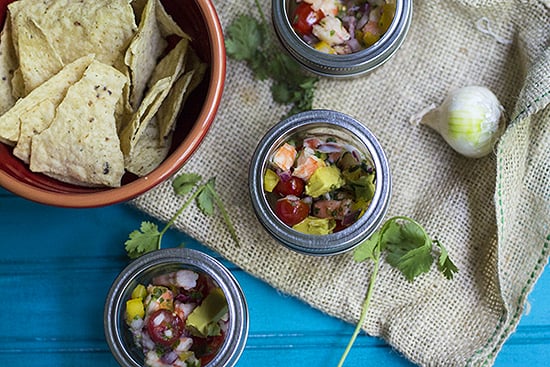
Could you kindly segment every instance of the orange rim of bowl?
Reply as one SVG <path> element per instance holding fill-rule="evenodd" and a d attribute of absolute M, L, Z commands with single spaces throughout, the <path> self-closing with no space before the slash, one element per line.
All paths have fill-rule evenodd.
<path fill-rule="evenodd" d="M 4 188 L 13 193 L 32 201 L 60 207 L 81 208 L 87 208 L 98 207 L 120 203 L 134 198 L 163 182 L 177 172 L 190 157 L 198 147 L 207 133 L 216 116 L 223 92 L 226 74 L 226 55 L 222 28 L 216 11 L 211 0 L 205 0 L 196 2 L 204 17 L 207 27 L 210 31 L 208 36 L 211 44 L 211 57 L 210 78 L 207 95 L 203 106 L 197 118 L 197 122 L 189 132 L 180 145 L 154 170 L 150 173 L 118 188 L 107 189 L 88 193 L 65 193 L 61 195 L 17 180 L 7 173 L 0 171 L 0 182 Z"/>

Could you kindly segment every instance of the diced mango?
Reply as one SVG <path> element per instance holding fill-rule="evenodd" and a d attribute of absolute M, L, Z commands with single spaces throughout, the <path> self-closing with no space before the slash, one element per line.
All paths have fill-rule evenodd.
<path fill-rule="evenodd" d="M 132 292 L 131 297 L 132 298 L 139 298 L 144 299 L 147 294 L 147 292 L 145 286 L 141 284 L 138 284 L 134 289 Z"/>
<path fill-rule="evenodd" d="M 323 41 L 321 41 L 316 44 L 315 44 L 314 48 L 319 51 L 322 52 L 329 54 L 336 54 L 336 52 L 334 48 L 330 46 L 327 42 Z"/>
<path fill-rule="evenodd" d="M 264 179 L 263 186 L 265 191 L 268 192 L 272 192 L 273 190 L 277 185 L 280 180 L 279 176 L 272 170 L 271 169 L 267 169 L 264 175 Z"/>
<path fill-rule="evenodd" d="M 126 319 L 128 323 L 131 323 L 131 321 L 137 318 L 143 318 L 145 314 L 145 312 L 143 302 L 141 298 L 132 298 L 126 302 Z"/>

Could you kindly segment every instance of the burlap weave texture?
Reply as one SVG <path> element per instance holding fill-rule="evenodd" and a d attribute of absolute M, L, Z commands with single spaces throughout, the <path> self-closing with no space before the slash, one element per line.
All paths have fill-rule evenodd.
<path fill-rule="evenodd" d="M 371 335 L 380 336 L 415 363 L 425 366 L 491 366 L 503 344 L 519 322 L 527 296 L 546 265 L 550 248 L 550 18 L 550 9 L 547 1 L 454 0 L 450 1 L 414 1 L 412 24 L 405 43 L 390 61 L 366 76 L 350 80 L 322 79 L 317 88 L 314 107 L 342 111 L 365 123 L 377 136 L 386 151 L 392 172 L 393 193 L 388 215 L 407 215 L 421 223 L 446 246 L 460 270 L 453 281 L 448 281 L 435 271 L 421 277 L 411 284 L 389 265 L 382 265 L 364 329 Z M 226 87 L 218 115 L 204 141 L 182 171 L 199 173 L 206 178 L 216 176 L 216 185 L 236 227 L 243 246 L 235 247 L 220 217 L 206 218 L 195 209 L 188 210 L 175 225 L 255 276 L 329 314 L 354 323 L 358 320 L 371 268 L 368 263 L 355 264 L 350 253 L 329 257 L 310 257 L 287 250 L 270 237 L 256 219 L 248 197 L 247 172 L 250 159 L 257 143 L 264 133 L 286 113 L 285 107 L 272 103 L 269 81 L 257 82 L 244 64 L 229 60 Z M 438 134 L 426 127 L 410 125 L 409 118 L 431 103 L 439 104 L 451 89 L 472 84 L 488 86 L 496 95 L 506 109 L 508 126 L 493 155 L 477 160 L 464 158 L 450 149 Z M 162 220 L 167 220 L 183 202 L 172 194 L 169 181 L 132 201 L 137 207 Z M 256 14 L 252 1 L 216 0 L 215 5 L 224 29 L 240 14 Z M 270 2 L 261 0 L 265 12 L 269 14 Z"/>

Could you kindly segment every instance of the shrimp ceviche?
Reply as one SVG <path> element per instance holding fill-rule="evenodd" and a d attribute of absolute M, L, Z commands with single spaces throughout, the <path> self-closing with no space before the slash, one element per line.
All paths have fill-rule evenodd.
<path fill-rule="evenodd" d="M 290 21 L 294 29 L 304 41 L 319 51 L 331 54 L 349 54 L 369 47 L 379 40 L 388 29 L 394 17 L 396 8 L 395 0 L 295 0 L 290 11 L 291 17 Z"/>
<path fill-rule="evenodd" d="M 206 365 L 215 355 L 223 343 L 229 318 L 227 302 L 222 291 L 209 276 L 190 270 L 181 270 L 156 277 L 147 286 L 140 284 L 135 287 L 130 298 L 126 303 L 126 321 L 137 346 L 143 350 L 145 366 L 156 367 L 197 367 Z"/>
<path fill-rule="evenodd" d="M 362 156 L 358 149 L 331 136 L 307 137 L 288 140 L 274 152 L 264 175 L 264 190 L 275 214 L 281 221 L 295 230 L 306 234 L 323 235 L 339 231 L 353 224 L 367 209 L 374 195 L 375 185 L 375 170 L 371 162 Z"/>

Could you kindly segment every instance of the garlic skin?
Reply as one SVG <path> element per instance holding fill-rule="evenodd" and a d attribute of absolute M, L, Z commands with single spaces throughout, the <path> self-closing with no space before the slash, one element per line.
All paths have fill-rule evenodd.
<path fill-rule="evenodd" d="M 487 87 L 477 86 L 468 86 L 451 91 L 439 107 L 431 106 L 411 118 L 411 122 L 427 125 L 436 130 L 455 151 L 469 158 L 479 158 L 491 153 L 495 144 L 503 130 L 504 124 L 504 109 L 494 94 Z"/>

